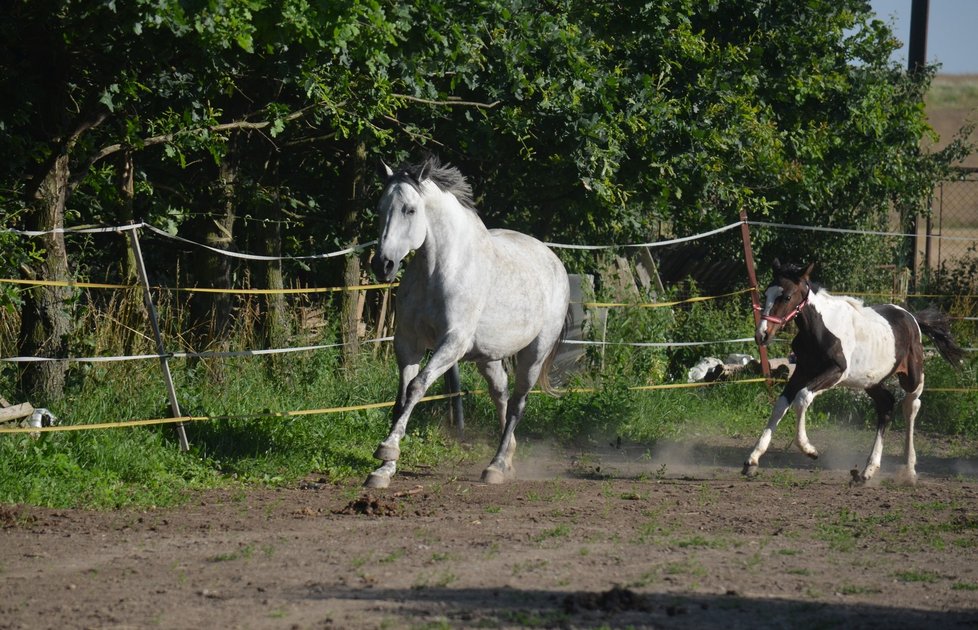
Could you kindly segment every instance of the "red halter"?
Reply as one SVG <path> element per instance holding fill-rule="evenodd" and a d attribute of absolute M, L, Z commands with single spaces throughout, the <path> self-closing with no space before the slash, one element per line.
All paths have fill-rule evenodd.
<path fill-rule="evenodd" d="M 783 317 L 778 317 L 768 314 L 761 314 L 761 320 L 769 321 L 780 326 L 783 326 L 796 317 L 800 312 L 809 302 L 809 297 L 811 292 L 811 288 L 809 284 L 809 291 L 799 304 L 791 311 Z M 755 304 L 754 309 L 758 311 L 762 311 L 763 307 Z"/>

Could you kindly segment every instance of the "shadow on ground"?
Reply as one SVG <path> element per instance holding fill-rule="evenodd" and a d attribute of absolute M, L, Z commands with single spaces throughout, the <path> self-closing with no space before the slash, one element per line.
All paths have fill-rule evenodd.
<path fill-rule="evenodd" d="M 978 611 L 927 611 L 910 608 L 893 608 L 840 601 L 836 604 L 779 599 L 745 597 L 733 592 L 722 594 L 642 593 L 619 587 L 601 592 L 570 592 L 497 588 L 328 589 L 313 583 L 303 592 L 294 594 L 300 600 L 357 600 L 368 602 L 369 607 L 387 609 L 401 621 L 414 619 L 417 624 L 446 620 L 453 627 L 562 627 L 579 628 L 636 627 L 755 629 L 760 628 L 880 628 L 977 627 Z"/>

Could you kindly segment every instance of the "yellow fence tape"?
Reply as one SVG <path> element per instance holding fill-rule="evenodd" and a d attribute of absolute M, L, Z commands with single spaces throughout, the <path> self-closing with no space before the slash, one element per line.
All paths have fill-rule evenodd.
<path fill-rule="evenodd" d="M 41 433 L 121 428 L 206 421 L 296 417 L 358 411 L 393 407 L 395 402 L 390 401 L 338 407 L 245 414 L 236 414 L 212 416 L 189 416 L 74 425 L 61 425 L 50 427 L 14 427 L 0 428 L 0 434 Z M 725 384 L 751 384 L 764 383 L 767 379 L 757 378 L 688 383 L 668 383 L 655 385 L 633 386 L 625 388 L 630 391 L 644 391 L 697 388 Z M 439 401 L 461 396 L 485 394 L 486 390 L 466 390 L 458 393 L 425 396 L 420 402 Z M 978 389 L 960 388 L 925 388 L 924 392 L 949 393 L 978 393 Z M 600 391 L 596 388 L 567 388 L 558 390 L 559 393 L 595 393 Z M 774 383 L 783 383 L 784 379 L 770 379 Z M 530 394 L 543 394 L 542 390 L 532 390 Z"/>

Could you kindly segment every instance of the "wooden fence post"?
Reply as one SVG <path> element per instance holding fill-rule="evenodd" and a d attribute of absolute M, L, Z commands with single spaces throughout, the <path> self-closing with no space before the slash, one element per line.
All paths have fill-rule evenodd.
<path fill-rule="evenodd" d="M 752 301 L 755 329 L 760 322 L 760 307 L 754 261 L 746 212 L 744 209 L 740 209 L 741 230 L 750 291 Z M 771 378 L 766 346 L 758 346 L 762 372 L 769 390 L 773 384 Z"/>

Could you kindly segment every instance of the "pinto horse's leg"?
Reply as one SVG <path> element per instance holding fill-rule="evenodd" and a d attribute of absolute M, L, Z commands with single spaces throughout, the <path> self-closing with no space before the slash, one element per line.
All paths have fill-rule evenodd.
<path fill-rule="evenodd" d="M 881 459 L 883 448 L 883 439 L 886 431 L 892 419 L 892 414 L 895 402 L 894 395 L 879 384 L 865 390 L 873 401 L 877 415 L 877 431 L 872 450 L 862 473 L 853 480 L 864 483 L 870 480 L 880 468 Z"/>
<path fill-rule="evenodd" d="M 922 373 L 919 376 L 919 382 L 916 388 L 911 391 L 908 391 L 902 403 L 902 408 L 906 423 L 905 450 L 905 459 L 906 463 L 905 480 L 911 484 L 915 484 L 917 477 L 915 469 L 916 461 L 916 456 L 913 436 L 916 416 L 919 411 L 921 404 L 919 398 L 923 389 L 924 377 Z"/>
<path fill-rule="evenodd" d="M 400 453 L 399 444 L 406 431 L 407 424 L 414 407 L 423 397 L 430 385 L 454 365 L 461 355 L 458 343 L 443 343 L 432 355 L 423 369 L 419 371 L 417 367 L 420 357 L 413 351 L 397 346 L 398 362 L 401 367 L 400 386 L 400 394 L 394 410 L 394 417 L 390 434 L 376 449 L 374 457 L 385 463 L 369 475 L 365 483 L 368 487 L 384 488 L 389 485 L 390 479 L 396 470 L 396 463 Z"/>
<path fill-rule="evenodd" d="M 763 431 L 756 444 L 745 463 L 741 473 L 747 476 L 752 476 L 756 475 L 760 457 L 765 453 L 769 446 L 773 433 L 786 413 L 790 406 L 786 387 L 786 391 L 779 396 L 775 402 L 767 425 Z"/>
<path fill-rule="evenodd" d="M 756 475 L 760 457 L 765 453 L 769 445 L 774 431 L 790 406 L 797 416 L 797 440 L 799 448 L 807 455 L 813 458 L 818 458 L 818 451 L 809 443 L 805 427 L 805 413 L 817 394 L 832 387 L 840 380 L 843 370 L 835 365 L 812 378 L 806 377 L 803 369 L 800 365 L 790 379 L 782 393 L 776 401 L 767 425 L 744 465 L 741 473 L 747 476 Z"/>
<path fill-rule="evenodd" d="M 817 449 L 810 442 L 807 436 L 806 425 L 806 415 L 807 409 L 811 404 L 820 391 L 813 391 L 805 387 L 796 397 L 792 407 L 796 415 L 796 443 L 798 447 L 804 454 L 813 459 L 817 459 L 819 455 Z"/>

